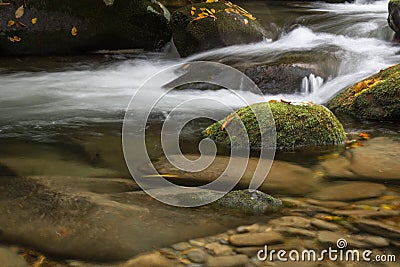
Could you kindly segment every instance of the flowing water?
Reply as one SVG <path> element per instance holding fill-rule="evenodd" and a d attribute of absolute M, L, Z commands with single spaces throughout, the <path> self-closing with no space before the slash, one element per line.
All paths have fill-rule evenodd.
<path fill-rule="evenodd" d="M 314 73 L 303 78 L 303 82 L 299 84 L 298 93 L 290 94 L 258 96 L 246 91 L 237 92 L 239 96 L 250 96 L 253 102 L 275 99 L 285 99 L 291 101 L 310 101 L 323 104 L 342 89 L 379 70 L 400 61 L 400 45 L 391 42 L 393 34 L 387 25 L 387 1 L 372 2 L 358 1 L 352 4 L 302 3 L 258 1 L 246 1 L 240 4 L 257 16 L 270 34 L 269 38 L 260 43 L 233 46 L 200 53 L 184 59 L 178 57 L 176 52 L 170 45 L 161 53 L 114 54 L 71 57 L 27 58 L 0 58 L 0 176 L 27 175 L 87 177 L 130 177 L 124 162 L 121 145 L 121 131 L 124 114 L 130 100 L 142 83 L 154 74 L 176 64 L 200 60 L 214 61 L 240 67 L 251 64 L 273 64 L 288 63 L 313 69 Z M 222 104 L 232 108 L 243 106 L 242 99 L 227 89 L 204 90 L 186 89 L 170 92 L 159 104 L 149 119 L 147 140 L 150 157 L 158 158 L 162 153 L 162 149 L 159 145 L 159 128 L 172 109 L 181 102 L 205 96 L 209 99 L 219 101 L 222 105 L 194 105 L 184 110 L 180 115 L 182 120 L 207 111 L 223 119 L 229 111 Z M 348 133 L 363 131 L 375 136 L 387 136 L 399 139 L 400 131 L 397 123 L 357 122 L 343 117 L 343 123 Z M 278 153 L 276 158 L 309 167 L 319 163 L 329 153 L 343 152 L 343 148 L 324 148 L 316 152 Z M 182 150 L 192 153 L 197 153 L 198 135 L 209 122 L 192 121 L 183 133 Z M 139 115 L 144 112 L 139 105 L 132 110 Z M 226 217 L 231 221 L 221 224 L 226 226 L 235 224 L 234 219 Z M 153 88 L 158 92 L 165 89 Z"/>

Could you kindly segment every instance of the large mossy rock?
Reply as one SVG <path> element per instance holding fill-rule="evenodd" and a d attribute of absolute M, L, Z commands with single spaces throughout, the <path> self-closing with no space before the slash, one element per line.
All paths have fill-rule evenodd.
<path fill-rule="evenodd" d="M 157 49 L 170 40 L 171 34 L 169 25 L 170 15 L 167 9 L 160 3 L 155 0 L 65 0 L 61 1 L 47 0 L 10 0 L 10 5 L 0 5 L 0 55 L 33 55 L 70 54 L 103 49 L 141 49 L 150 50 Z M 24 6 L 23 15 L 18 19 L 16 15 L 16 9 L 21 15 L 21 6 Z"/>
<path fill-rule="evenodd" d="M 211 125 L 203 131 L 203 135 L 213 140 L 218 144 L 229 146 L 231 145 L 231 139 L 236 141 L 242 139 L 235 136 L 230 139 L 224 126 L 227 120 L 230 120 L 229 124 L 234 127 L 239 124 L 239 118 L 246 129 L 250 144 L 253 149 L 261 149 L 261 138 L 260 131 L 266 134 L 266 138 L 274 138 L 268 134 L 275 122 L 276 132 L 276 145 L 277 149 L 288 150 L 299 148 L 338 144 L 344 142 L 346 135 L 342 125 L 333 114 L 326 108 L 320 105 L 314 104 L 290 104 L 283 102 L 263 102 L 244 107 L 236 111 L 237 116 L 230 114 L 224 119 Z M 268 115 L 261 117 L 258 124 L 255 114 L 262 114 L 270 108 L 272 112 L 274 119 L 273 121 Z M 268 145 L 272 142 L 266 142 Z"/>
<path fill-rule="evenodd" d="M 388 18 L 388 23 L 391 29 L 396 32 L 396 35 L 399 36 L 400 34 L 400 0 L 390 0 L 388 6 L 389 11 Z"/>
<path fill-rule="evenodd" d="M 264 29 L 252 15 L 240 7 L 229 2 L 215 2 L 211 3 L 200 3 L 186 6 L 175 11 L 172 15 L 171 23 L 174 43 L 178 51 L 181 56 L 187 56 L 199 52 L 216 48 L 239 44 L 258 42 L 263 40 L 265 33 Z"/>
<path fill-rule="evenodd" d="M 395 65 L 379 72 L 358 83 L 351 86 L 328 102 L 328 106 L 332 111 L 342 113 L 348 114 L 355 117 L 363 119 L 380 120 L 400 120 L 400 65 Z"/>

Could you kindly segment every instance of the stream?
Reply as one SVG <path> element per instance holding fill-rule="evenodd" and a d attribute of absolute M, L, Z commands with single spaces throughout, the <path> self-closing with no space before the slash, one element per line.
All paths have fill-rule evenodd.
<path fill-rule="evenodd" d="M 213 61 L 233 66 L 244 66 L 248 64 L 275 64 L 287 63 L 305 65 L 315 70 L 312 75 L 304 77 L 296 93 L 259 96 L 253 95 L 254 102 L 276 99 L 298 102 L 307 101 L 323 104 L 346 87 L 386 67 L 400 62 L 400 46 L 392 42 L 393 33 L 387 25 L 387 1 L 366 2 L 361 0 L 354 3 L 338 4 L 298 2 L 243 1 L 238 3 L 257 17 L 270 34 L 269 38 L 259 43 L 221 48 L 193 55 L 187 58 L 180 58 L 172 45 L 168 44 L 161 53 L 114 53 L 69 57 L 50 57 L 0 58 L 0 177 L 14 176 L 101 178 L 130 178 L 123 156 L 121 144 L 121 130 L 125 111 L 131 99 L 142 83 L 154 74 L 176 64 L 194 61 Z M 211 100 L 221 101 L 229 108 L 239 108 L 244 104 L 228 89 L 206 90 L 187 89 L 171 91 L 149 117 L 147 139 L 150 158 L 158 159 L 163 155 L 159 142 L 160 126 L 170 111 L 180 102 L 204 96 Z M 340 119 L 349 135 L 365 132 L 371 136 L 371 145 L 353 149 L 365 149 L 367 154 L 393 148 L 393 152 L 390 156 L 378 154 L 390 163 L 399 158 L 398 154 L 390 158 L 400 146 L 400 128 L 398 123 L 380 122 L 361 122 L 345 117 Z M 277 152 L 276 159 L 293 164 L 318 172 L 321 165 L 328 171 L 343 164 L 325 161 L 340 157 L 346 152 L 344 147 L 327 147 L 316 151 L 290 152 Z M 198 153 L 199 134 L 210 122 L 205 120 L 187 124 L 181 141 L 182 151 L 192 154 Z M 204 228 L 197 236 L 216 233 L 222 229 L 257 220 L 238 216 L 220 215 L 221 221 Z M 227 115 L 228 109 L 221 106 L 194 105 L 180 114 L 183 120 L 205 110 L 222 119 Z M 349 180 L 362 180 L 384 184 L 392 195 L 400 195 L 400 189 L 397 184 L 377 176 L 360 175 L 365 178 L 350 177 Z M 167 239 L 176 242 L 191 236 L 191 230 L 186 229 L 180 238 L 172 238 L 174 229 L 161 237 L 160 245 L 168 244 Z M 292 190 L 271 192 L 281 197 L 299 196 L 308 193 L 300 186 L 298 192 Z M 315 196 L 331 181 L 319 181 L 311 194 Z M 190 211 L 193 220 L 201 218 L 202 212 Z M 185 224 L 185 218 L 177 216 L 176 223 Z M 147 242 L 140 251 L 148 250 L 153 244 Z M 150 227 L 154 222 L 140 227 Z M 141 113 L 140 106 L 134 112 Z M 114 258 L 105 256 L 106 261 Z M 238 94 L 252 94 L 244 91 Z M 165 90 L 160 87 L 153 90 Z"/>

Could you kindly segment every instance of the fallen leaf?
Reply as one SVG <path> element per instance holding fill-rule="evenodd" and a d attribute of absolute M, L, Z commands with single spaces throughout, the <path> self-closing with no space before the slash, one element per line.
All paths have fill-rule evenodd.
<path fill-rule="evenodd" d="M 196 9 L 197 8 L 192 6 L 191 9 L 191 10 L 195 11 Z"/>
<path fill-rule="evenodd" d="M 280 102 L 285 103 L 290 105 L 292 103 L 289 101 L 287 101 L 283 99 L 280 100 L 282 101 Z"/>
<path fill-rule="evenodd" d="M 17 36 L 12 36 L 14 37 L 8 37 L 9 41 L 14 42 L 20 42 L 21 40 L 21 38 Z"/>
<path fill-rule="evenodd" d="M 77 28 L 74 26 L 71 30 L 71 34 L 72 36 L 76 36 L 78 31 L 77 32 Z"/>
<path fill-rule="evenodd" d="M 209 3 L 218 2 L 218 0 L 206 0 L 206 3 Z"/>
<path fill-rule="evenodd" d="M 195 13 L 194 11 L 191 11 L 191 12 L 192 17 Z"/>
<path fill-rule="evenodd" d="M 233 119 L 233 116 L 229 115 L 226 119 L 225 121 L 221 126 L 221 130 L 223 130 L 230 124 Z"/>
<path fill-rule="evenodd" d="M 13 20 L 9 20 L 7 24 L 7 26 L 10 26 L 8 27 L 15 25 L 15 21 Z"/>
<path fill-rule="evenodd" d="M 22 17 L 24 14 L 24 7 L 23 5 L 19 7 L 15 12 L 15 16 L 17 19 Z"/>
<path fill-rule="evenodd" d="M 245 26 L 246 25 L 248 24 L 248 20 L 246 19 L 244 19 Z"/>
<path fill-rule="evenodd" d="M 211 12 L 214 13 L 216 12 L 215 9 L 211 9 Z"/>
<path fill-rule="evenodd" d="M 278 102 L 278 100 L 270 100 L 267 102 L 271 103 Z"/>
<path fill-rule="evenodd" d="M 370 135 L 367 133 L 359 133 L 358 136 L 365 140 L 366 140 L 370 139 Z"/>
<path fill-rule="evenodd" d="M 5 2 L 0 2 L 0 6 L 8 6 L 12 3 Z"/>
<path fill-rule="evenodd" d="M 37 22 L 37 18 L 32 18 L 31 22 L 32 24 L 36 24 Z"/>
<path fill-rule="evenodd" d="M 27 27 L 27 25 L 21 22 L 17 21 L 16 20 L 16 24 L 18 27 L 25 28 Z"/>

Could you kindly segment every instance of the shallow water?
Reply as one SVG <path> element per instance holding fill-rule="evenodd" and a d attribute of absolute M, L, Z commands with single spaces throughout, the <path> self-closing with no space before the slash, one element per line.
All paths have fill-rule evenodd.
<path fill-rule="evenodd" d="M 310 101 L 323 104 L 342 89 L 383 68 L 399 62 L 400 46 L 391 42 L 392 34 L 387 25 L 387 2 L 345 4 L 257 2 L 247 1 L 242 5 L 253 13 L 271 33 L 270 40 L 254 44 L 235 46 L 208 51 L 181 60 L 169 46 L 161 53 L 119 54 L 84 56 L 66 58 L 60 57 L 42 58 L 0 59 L 0 176 L 22 176 L 33 175 L 62 177 L 66 176 L 85 177 L 130 177 L 123 158 L 121 143 L 121 131 L 125 110 L 131 98 L 143 82 L 155 73 L 173 65 L 198 60 L 208 60 L 242 67 L 250 62 L 271 64 L 288 63 L 312 66 L 324 79 L 323 84 L 317 89 L 307 94 L 302 93 L 300 83 L 298 93 L 289 95 L 270 95 L 260 96 L 244 91 L 237 92 L 239 96 L 251 96 L 254 102 L 283 98 L 290 101 Z M 170 111 L 180 102 L 205 96 L 209 99 L 222 102 L 225 106 L 194 105 L 182 112 L 179 119 L 184 120 L 199 113 L 207 112 L 221 118 L 227 116 L 228 108 L 237 108 L 244 105 L 240 98 L 227 89 L 215 90 L 193 90 L 175 91 L 165 96 L 151 115 L 148 124 L 147 143 L 150 157 L 156 159 L 162 156 L 162 149 L 159 144 L 160 126 Z M 344 147 L 328 147 L 304 152 L 277 152 L 276 159 L 286 161 L 317 171 L 319 164 L 327 159 L 338 157 L 348 150 Z M 400 131 L 398 123 L 378 122 L 362 122 L 347 118 L 340 118 L 349 134 L 368 133 L 373 137 L 391 137 L 382 141 L 390 146 L 391 142 L 399 143 Z M 191 123 L 185 128 L 181 140 L 182 150 L 187 153 L 197 153 L 200 131 L 210 122 L 199 120 Z M 380 182 L 386 184 L 394 195 L 399 193 L 398 183 L 384 179 Z M 144 111 L 137 106 L 134 111 L 140 114 Z M 330 183 L 325 181 L 319 185 L 321 189 Z M 165 89 L 153 88 L 158 92 Z"/>

